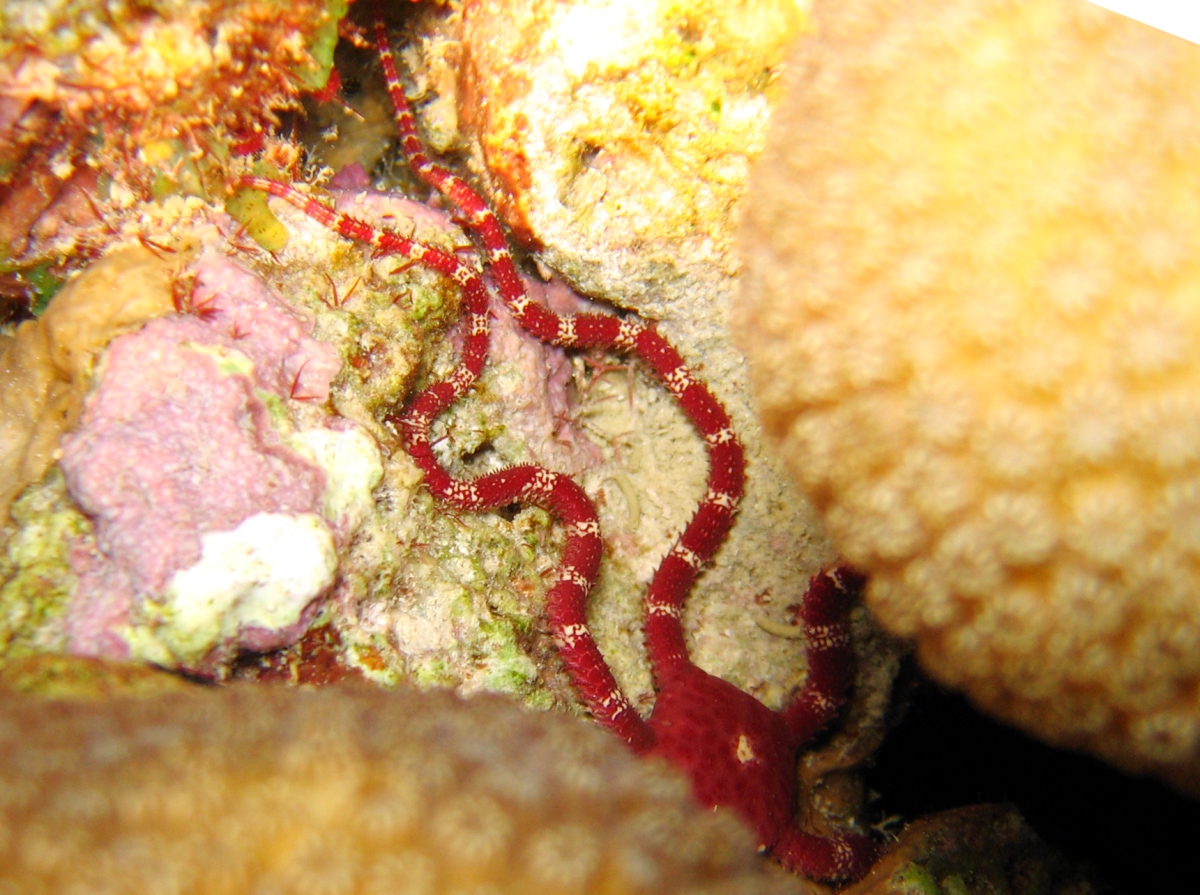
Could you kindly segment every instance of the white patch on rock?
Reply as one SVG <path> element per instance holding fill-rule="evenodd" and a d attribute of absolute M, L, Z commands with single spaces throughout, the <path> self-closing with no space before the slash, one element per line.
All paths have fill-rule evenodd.
<path fill-rule="evenodd" d="M 332 534 L 324 521 L 315 514 L 258 513 L 247 518 L 233 530 L 202 535 L 202 556 L 196 564 L 175 573 L 167 587 L 162 604 L 152 604 L 160 623 L 126 632 L 135 657 L 167 665 L 196 660 L 248 627 L 274 631 L 297 624 L 305 607 L 333 583 L 338 563 Z"/>
<path fill-rule="evenodd" d="M 291 446 L 322 469 L 326 475 L 326 486 L 321 499 L 321 514 L 345 536 L 356 530 L 374 509 L 373 491 L 383 477 L 383 461 L 375 440 L 364 429 L 354 428 L 343 430 L 317 428 L 298 432 L 291 441 Z"/>

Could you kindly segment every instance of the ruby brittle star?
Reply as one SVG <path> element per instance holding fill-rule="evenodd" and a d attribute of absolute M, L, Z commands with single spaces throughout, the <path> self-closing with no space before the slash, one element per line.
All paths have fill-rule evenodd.
<path fill-rule="evenodd" d="M 849 831 L 826 836 L 802 830 L 796 825 L 797 752 L 836 716 L 853 678 L 847 621 L 848 590 L 836 574 L 815 577 L 803 602 L 801 620 L 808 642 L 807 684 L 781 712 L 772 712 L 752 696 L 694 666 L 688 655 L 681 619 L 686 596 L 728 535 L 744 491 L 745 453 L 723 406 L 652 324 L 610 314 L 559 315 L 531 299 L 524 289 L 500 223 L 482 198 L 463 180 L 427 157 L 397 72 L 380 11 L 376 3 L 374 32 L 403 150 L 414 173 L 453 204 L 476 240 L 500 297 L 520 326 L 542 342 L 569 349 L 597 349 L 637 357 L 673 396 L 705 442 L 709 469 L 706 492 L 694 515 L 655 572 L 646 595 L 645 639 L 658 695 L 650 718 L 643 720 L 620 689 L 591 634 L 586 617 L 588 597 L 597 577 L 603 546 L 596 508 L 578 483 L 566 476 L 533 464 L 510 467 L 474 478 L 456 478 L 437 461 L 430 438 L 431 423 L 471 390 L 486 364 L 489 338 L 488 289 L 475 269 L 450 253 L 335 211 L 292 185 L 260 177 L 244 177 L 234 186 L 260 189 L 286 201 L 340 235 L 369 245 L 375 253 L 401 256 L 453 279 L 463 290 L 464 337 L 458 363 L 451 375 L 426 387 L 392 422 L 400 427 L 405 448 L 423 472 L 425 485 L 437 498 L 462 511 L 483 512 L 520 503 L 542 506 L 565 526 L 567 539 L 556 582 L 547 594 L 547 622 L 576 691 L 596 720 L 625 740 L 637 753 L 667 757 L 691 777 L 696 798 L 708 806 L 728 806 L 750 823 L 760 845 L 784 865 L 810 878 L 843 881 L 863 875 L 878 851 L 870 837 Z"/>

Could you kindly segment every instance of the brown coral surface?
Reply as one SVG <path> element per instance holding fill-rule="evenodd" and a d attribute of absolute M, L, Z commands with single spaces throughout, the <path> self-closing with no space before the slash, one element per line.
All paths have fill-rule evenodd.
<path fill-rule="evenodd" d="M 74 423 L 91 380 L 96 357 L 114 336 L 172 311 L 171 267 L 148 249 L 134 245 L 112 252 L 62 290 L 40 319 L 24 322 L 11 333 L 0 333 L 0 523 L 7 521 L 9 505 L 23 487 L 42 478 L 53 461 L 60 436 Z"/>
<path fill-rule="evenodd" d="M 119 891 L 209 893 L 500 893 L 798 893 L 803 886 L 754 854 L 750 836 L 731 815 L 702 811 L 690 801 L 686 781 L 665 767 L 639 760 L 606 734 L 564 717 L 527 713 L 491 696 L 464 701 L 451 695 L 336 687 L 314 692 L 254 687 L 102 701 L 57 701 L 6 693 L 0 703 L 0 889 L 27 892 L 64 892 L 100 878 Z"/>
<path fill-rule="evenodd" d="M 1200 200 L 1194 177 L 1200 166 L 1200 48 L 1079 0 L 897 3 L 853 0 L 817 5 L 818 38 L 802 41 L 792 59 L 791 82 L 749 197 L 743 239 L 748 267 L 736 323 L 752 362 L 764 420 L 848 560 L 871 574 L 868 603 L 891 631 L 914 638 L 925 668 L 987 709 L 1055 743 L 1085 747 L 1128 768 L 1157 771 L 1193 792 L 1200 791 L 1200 259 Z"/>

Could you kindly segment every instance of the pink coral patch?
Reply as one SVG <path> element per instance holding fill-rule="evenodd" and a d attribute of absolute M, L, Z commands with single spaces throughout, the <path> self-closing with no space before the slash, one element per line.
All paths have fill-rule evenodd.
<path fill-rule="evenodd" d="M 72 563 L 81 580 L 66 620 L 71 650 L 85 654 L 120 656 L 129 652 L 115 630 L 130 623 L 140 600 L 161 593 L 175 573 L 199 560 L 203 533 L 232 530 L 252 514 L 267 512 L 299 513 L 318 512 L 326 478 L 321 469 L 283 443 L 271 423 L 264 392 L 287 400 L 298 387 L 314 400 L 324 400 L 340 364 L 335 351 L 308 336 L 313 325 L 263 286 L 252 274 L 211 252 L 198 261 L 192 305 L 200 315 L 162 318 L 111 342 L 101 369 L 99 385 L 88 397 L 77 429 L 63 439 L 61 465 L 72 496 L 96 524 L 97 547 L 73 551 Z"/>
<path fill-rule="evenodd" d="M 312 339 L 313 321 L 300 313 L 251 274 L 221 255 L 207 252 L 197 264 L 195 286 L 191 304 L 216 335 L 225 339 L 224 343 L 246 355 L 254 364 L 256 385 L 280 396 L 322 403 L 328 398 L 330 385 L 340 368 L 341 361 L 336 351 L 326 344 Z"/>

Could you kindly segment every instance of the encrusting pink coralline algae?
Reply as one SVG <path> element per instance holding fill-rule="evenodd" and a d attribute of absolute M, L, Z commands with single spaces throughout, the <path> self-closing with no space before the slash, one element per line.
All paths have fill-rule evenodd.
<path fill-rule="evenodd" d="M 71 494 L 96 525 L 96 541 L 75 550 L 71 559 L 80 582 L 66 618 L 70 650 L 78 654 L 138 658 L 212 674 L 239 649 L 267 650 L 296 641 L 311 621 L 317 598 L 332 585 L 337 567 L 336 546 L 350 535 L 351 520 L 328 500 L 328 472 L 319 461 L 334 440 L 353 444 L 378 465 L 375 444 L 358 430 L 318 428 L 297 432 L 289 408 L 297 402 L 324 403 L 341 362 L 335 350 L 311 337 L 312 321 L 298 314 L 253 275 L 213 251 L 198 260 L 190 314 L 164 317 L 113 341 L 98 372 L 99 384 L 86 401 L 78 428 L 63 439 L 61 465 Z"/>

